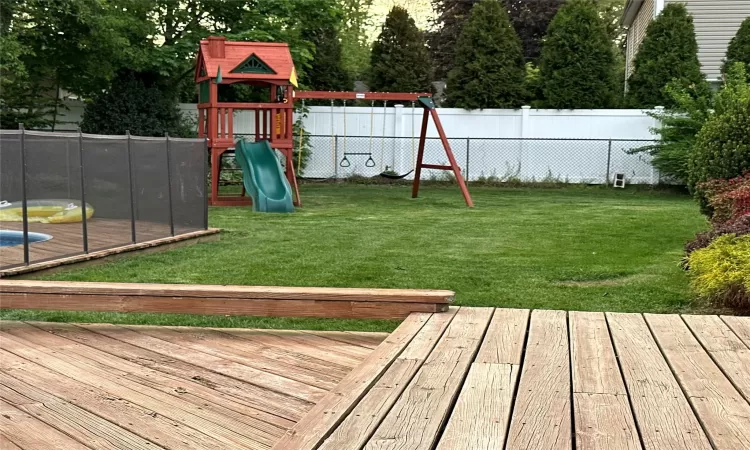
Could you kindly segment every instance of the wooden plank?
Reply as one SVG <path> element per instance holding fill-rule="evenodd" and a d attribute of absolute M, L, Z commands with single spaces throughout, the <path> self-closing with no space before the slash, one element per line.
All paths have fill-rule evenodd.
<path fill-rule="evenodd" d="M 156 443 L 141 437 L 61 398 L 47 393 L 39 388 L 17 380 L 0 372 L 0 398 L 6 402 L 27 413 L 51 427 L 69 436 L 94 448 L 101 449 L 144 450 L 159 448 Z M 11 399 L 17 398 L 18 391 L 29 397 L 21 404 L 14 403 Z"/>
<path fill-rule="evenodd" d="M 1 428 L 0 431 L 0 450 L 23 450 L 12 442 L 7 436 L 3 434 Z"/>
<path fill-rule="evenodd" d="M 520 365 L 523 352 L 523 346 L 527 329 L 529 314 L 529 310 L 523 309 L 496 309 L 482 345 L 476 358 L 476 363 L 509 364 Z"/>
<path fill-rule="evenodd" d="M 626 313 L 606 313 L 615 349 L 619 358 L 626 387 L 630 395 L 634 415 L 639 428 L 644 449 L 648 450 L 707 449 L 711 448 L 707 438 L 641 315 Z"/>
<path fill-rule="evenodd" d="M 576 448 L 580 450 L 630 450 L 641 449 L 637 431 L 625 388 L 611 341 L 604 313 L 570 311 L 569 318 L 572 382 L 574 407 Z"/>
<path fill-rule="evenodd" d="M 571 449 L 573 444 L 571 437 L 570 370 L 568 336 L 566 313 L 562 311 L 536 310 L 532 312 L 525 356 L 507 440 L 507 449 Z"/>
<path fill-rule="evenodd" d="M 225 448 L 236 448 L 240 446 L 251 449 L 262 449 L 277 438 L 266 430 L 254 429 L 250 432 L 251 424 L 230 413 L 228 409 L 222 410 L 205 402 L 201 405 L 193 403 L 187 398 L 180 398 L 183 390 L 175 389 L 172 394 L 167 394 L 151 386 L 147 386 L 131 380 L 121 374 L 114 373 L 111 369 L 99 367 L 95 364 L 75 358 L 65 358 L 64 354 L 41 347 L 36 347 L 23 340 L 4 332 L 0 332 L 4 349 L 71 378 L 79 379 L 89 385 L 105 389 L 117 398 L 122 398 L 145 407 L 161 415 L 165 415 L 192 427 L 215 439 L 217 446 Z"/>
<path fill-rule="evenodd" d="M 318 448 L 322 450 L 332 450 L 359 449 L 363 446 L 409 384 L 412 379 L 429 355 L 457 312 L 459 308 L 451 308 L 448 313 L 434 314 L 401 354 L 396 359 L 381 378 L 365 395 L 357 405 L 323 444 Z"/>
<path fill-rule="evenodd" d="M 73 295 L 83 294 L 96 295 L 164 297 L 199 298 L 225 298 L 267 300 L 302 300 L 355 302 L 422 303 L 449 304 L 456 294 L 452 291 L 438 290 L 388 289 L 303 287 L 247 286 L 169 284 L 85 282 L 23 280 L 9 280 L 0 285 L 0 293 L 68 294 Z"/>
<path fill-rule="evenodd" d="M 703 316 L 693 315 L 682 315 L 683 319 L 713 359 L 740 392 L 746 400 L 750 401 L 750 350 L 745 345 L 719 317 L 712 315 Z"/>
<path fill-rule="evenodd" d="M 312 406 L 310 402 L 273 390 L 277 386 L 269 380 L 258 379 L 254 370 L 249 370 L 241 364 L 200 352 L 192 351 L 186 348 L 142 334 L 127 328 L 108 324 L 77 324 L 82 328 L 117 340 L 137 348 L 144 349 L 157 354 L 157 356 L 137 354 L 133 356 L 142 364 L 153 360 L 163 372 L 169 368 L 181 368 L 179 373 L 193 374 L 189 378 L 198 377 L 200 381 L 230 388 L 235 396 L 240 396 L 251 401 L 252 406 L 296 423 Z M 227 380 L 236 380 L 237 383 L 227 383 Z M 193 365 L 201 370 L 192 370 Z M 219 379 L 210 375 L 215 374 Z"/>
<path fill-rule="evenodd" d="M 378 427 L 364 448 L 368 450 L 377 449 L 421 450 L 432 449 L 436 445 L 440 430 L 450 414 L 450 409 L 457 396 L 464 378 L 478 350 L 492 315 L 493 308 L 462 308 L 457 313 L 423 365 Z"/>
<path fill-rule="evenodd" d="M 333 331 L 304 331 L 306 333 L 353 345 L 361 346 L 367 348 L 374 349 L 387 337 L 388 333 L 372 332 Z"/>
<path fill-rule="evenodd" d="M 0 399 L 0 433 L 18 446 L 26 450 L 50 450 L 54 449 L 67 450 L 84 450 L 89 448 L 84 445 L 26 413 L 5 402 Z"/>
<path fill-rule="evenodd" d="M 375 349 L 365 361 L 351 372 L 339 385 L 315 405 L 278 443 L 274 445 L 273 450 L 285 450 L 290 449 L 301 450 L 314 449 L 325 439 L 356 405 L 363 396 L 375 383 L 388 368 L 399 354 L 405 349 L 429 319 L 432 314 L 411 314 L 379 347 Z"/>
<path fill-rule="evenodd" d="M 678 315 L 662 315 L 646 314 L 645 317 L 661 349 L 695 411 L 714 448 L 718 450 L 750 449 L 750 405 L 737 391 L 714 363 Z"/>
<path fill-rule="evenodd" d="M 427 303 L 335 301 L 256 299 L 182 297 L 91 295 L 1 293 L 0 309 L 70 310 L 75 311 L 119 312 L 139 312 L 214 315 L 243 315 L 267 317 L 309 317 L 342 318 L 398 319 L 408 316 L 413 312 L 435 312 L 444 310 L 448 306 L 439 304 Z M 0 287 L 2 293 L 4 282 Z"/>
<path fill-rule="evenodd" d="M 130 402 L 107 391 L 70 378 L 1 349 L 0 350 L 0 366 L 6 374 L 29 385 L 40 387 L 49 393 L 89 411 L 96 411 L 97 415 L 138 435 L 155 441 L 168 448 L 182 448 L 200 450 L 223 444 L 195 429 L 171 418 L 137 404 Z M 4 378 L 3 383 L 8 385 L 8 380 Z"/>
<path fill-rule="evenodd" d="M 721 316 L 722 319 L 733 331 L 743 342 L 746 346 L 750 347 L 750 317 L 725 316 Z"/>
<path fill-rule="evenodd" d="M 439 450 L 455 449 L 502 448 L 506 437 L 522 356 L 529 316 L 529 310 L 509 309 L 496 309 L 475 361 L 471 366 L 448 423 L 438 445 Z"/>

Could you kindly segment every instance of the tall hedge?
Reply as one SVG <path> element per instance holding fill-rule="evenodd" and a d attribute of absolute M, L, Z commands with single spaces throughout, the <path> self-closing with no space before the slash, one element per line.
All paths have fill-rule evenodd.
<path fill-rule="evenodd" d="M 85 106 L 81 126 L 82 131 L 87 133 L 121 135 L 128 131 L 133 135 L 144 136 L 163 136 L 166 131 L 174 136 L 190 137 L 196 133 L 184 120 L 177 106 L 176 100 L 156 86 L 149 83 L 147 76 L 131 73 L 124 73 L 115 78 L 110 89 L 97 96 Z"/>
<path fill-rule="evenodd" d="M 686 87 L 693 85 L 699 86 L 704 91 L 708 89 L 704 76 L 701 72 L 697 54 L 698 48 L 692 17 L 683 4 L 669 3 L 654 21 L 649 24 L 646 35 L 633 62 L 634 70 L 628 80 L 627 104 L 634 108 L 652 108 L 656 106 L 676 107 L 673 99 L 665 91 L 665 85 L 674 80 Z"/>
<path fill-rule="evenodd" d="M 748 16 L 742 23 L 738 31 L 729 44 L 722 72 L 726 72 L 733 63 L 737 62 L 741 62 L 745 64 L 748 74 L 750 74 L 750 16 Z"/>
<path fill-rule="evenodd" d="M 432 91 L 433 72 L 431 60 L 423 33 L 417 28 L 415 22 L 404 8 L 394 6 L 387 16 L 380 34 L 373 45 L 371 56 L 371 71 L 369 79 L 369 88 L 373 91 L 404 92 L 428 92 Z"/>
<path fill-rule="evenodd" d="M 689 179 L 690 185 L 704 212 L 709 214 L 712 212 L 706 207 L 708 203 L 699 183 L 714 179 L 727 179 L 739 176 L 750 169 L 750 84 L 746 80 L 747 74 L 745 66 L 740 63 L 736 63 L 729 68 L 725 85 L 717 95 L 715 102 L 715 113 L 705 124 L 698 134 L 689 163 Z"/>
<path fill-rule="evenodd" d="M 353 89 L 353 81 L 344 68 L 342 62 L 342 46 L 337 29 L 333 23 L 325 23 L 307 30 L 305 34 L 315 45 L 314 57 L 310 65 L 305 71 L 304 85 L 314 90 L 349 91 Z"/>
<path fill-rule="evenodd" d="M 468 109 L 499 108 L 509 108 L 520 107 L 523 103 L 525 95 L 524 85 L 526 70 L 520 40 L 512 26 L 507 12 L 500 0 L 483 0 L 474 5 L 468 19 L 464 25 L 456 47 L 456 55 L 455 66 L 449 74 L 446 93 L 446 106 Z"/>
<path fill-rule="evenodd" d="M 600 16 L 594 0 L 569 0 L 559 10 L 550 24 L 542 49 L 540 63 L 540 74 L 544 99 L 543 103 L 545 107 L 558 109 L 587 108 L 611 108 L 617 104 L 618 90 L 616 79 L 616 61 L 606 24 Z"/>

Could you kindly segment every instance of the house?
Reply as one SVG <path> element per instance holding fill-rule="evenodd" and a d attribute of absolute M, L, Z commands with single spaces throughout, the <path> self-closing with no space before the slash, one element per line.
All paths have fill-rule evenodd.
<path fill-rule="evenodd" d="M 699 50 L 698 57 L 702 66 L 702 70 L 709 82 L 716 82 L 721 80 L 721 68 L 729 42 L 738 30 L 743 20 L 750 15 L 750 1 L 744 0 L 627 0 L 621 23 L 627 28 L 626 45 L 626 78 L 633 72 L 633 61 L 645 36 L 648 25 L 662 10 L 668 2 L 684 3 L 693 17 Z"/>

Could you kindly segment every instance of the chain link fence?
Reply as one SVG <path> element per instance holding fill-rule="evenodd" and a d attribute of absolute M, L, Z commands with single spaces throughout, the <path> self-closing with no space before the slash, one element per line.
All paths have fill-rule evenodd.
<path fill-rule="evenodd" d="M 650 164 L 651 157 L 646 153 L 632 153 L 635 149 L 654 144 L 651 140 L 587 139 L 454 138 L 448 140 L 466 179 L 471 182 L 548 182 L 594 184 L 610 184 L 617 174 L 622 174 L 627 183 L 640 184 L 656 184 L 660 182 L 659 172 Z M 419 139 L 406 137 L 332 136 L 307 135 L 306 150 L 309 154 L 302 177 L 320 179 L 333 178 L 340 179 L 356 176 L 371 177 L 386 171 L 401 175 L 408 173 L 414 168 Z M 447 158 L 439 138 L 428 138 L 425 143 L 424 164 L 448 164 Z M 449 172 L 425 169 L 421 178 L 439 180 L 450 178 Z M 413 179 L 411 172 L 403 179 Z"/>
<path fill-rule="evenodd" d="M 14 130 L 0 130 L 0 243 L 0 268 L 40 262 L 207 229 L 207 149 L 205 139 L 156 138 L 129 136 L 111 136 Z M 45 241 L 44 245 L 34 243 L 37 239 Z"/>

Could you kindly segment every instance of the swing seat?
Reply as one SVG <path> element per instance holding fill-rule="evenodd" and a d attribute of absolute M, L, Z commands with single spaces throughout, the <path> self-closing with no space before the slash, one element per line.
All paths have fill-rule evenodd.
<path fill-rule="evenodd" d="M 408 176 L 412 173 L 414 172 L 413 168 L 412 170 L 406 173 L 399 175 L 400 174 L 395 174 L 388 172 L 383 172 L 379 174 L 379 176 L 387 179 L 398 180 L 402 179 Z"/>

